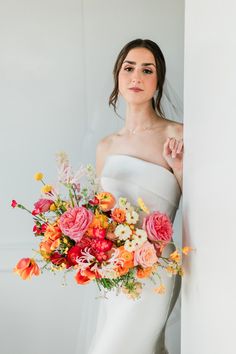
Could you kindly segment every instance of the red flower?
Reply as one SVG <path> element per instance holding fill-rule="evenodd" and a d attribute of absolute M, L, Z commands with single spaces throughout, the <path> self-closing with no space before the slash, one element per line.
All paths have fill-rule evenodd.
<path fill-rule="evenodd" d="M 68 267 L 75 265 L 77 265 L 77 258 L 81 256 L 81 251 L 82 251 L 81 247 L 80 247 L 76 245 L 72 247 L 71 247 L 67 254 L 67 263 Z"/>
<path fill-rule="evenodd" d="M 99 199 L 96 197 L 95 197 L 91 200 L 89 200 L 89 204 L 94 205 L 98 205 L 99 203 Z"/>
<path fill-rule="evenodd" d="M 50 208 L 51 204 L 53 204 L 53 201 L 45 198 L 43 198 L 39 199 L 36 203 L 34 203 L 35 210 L 39 210 L 39 213 L 43 213 L 48 211 Z"/>
<path fill-rule="evenodd" d="M 13 208 L 17 207 L 18 203 L 17 204 L 16 200 L 12 200 L 11 205 Z"/>
<path fill-rule="evenodd" d="M 87 276 L 82 274 L 83 273 L 79 270 L 75 276 L 75 279 L 78 284 L 83 285 L 89 283 L 91 280 L 92 279 Z"/>
<path fill-rule="evenodd" d="M 87 247 L 91 247 L 92 243 L 92 239 L 89 237 L 84 236 L 76 245 L 83 249 Z"/>
<path fill-rule="evenodd" d="M 99 238 L 104 239 L 106 235 L 106 229 L 102 228 L 103 229 L 97 228 L 93 228 L 93 236 Z"/>
<path fill-rule="evenodd" d="M 79 270 L 77 273 L 75 277 L 75 279 L 78 284 L 83 284 L 81 285 L 88 283 L 92 280 L 96 278 L 101 278 L 101 276 L 96 272 L 91 271 L 89 267 L 87 269 L 83 270 Z"/>
<path fill-rule="evenodd" d="M 31 214 L 35 216 L 41 213 L 40 209 L 35 209 L 30 213 L 33 213 Z"/>
<path fill-rule="evenodd" d="M 108 251 L 112 248 L 113 244 L 113 242 L 109 240 L 106 239 L 96 238 L 94 239 L 93 240 L 93 247 L 96 251 L 100 252 L 104 252 Z"/>
<path fill-rule="evenodd" d="M 66 263 L 66 258 L 58 252 L 54 252 L 50 257 L 51 262 L 54 264 L 59 266 L 60 265 L 63 263 Z"/>
<path fill-rule="evenodd" d="M 41 231 L 43 234 L 46 230 L 48 225 L 45 223 L 41 225 Z"/>
<path fill-rule="evenodd" d="M 96 259 L 100 262 L 106 261 L 110 258 L 108 254 L 104 252 L 98 252 L 100 253 L 95 253 L 95 255 Z"/>
<path fill-rule="evenodd" d="M 34 225 L 33 230 L 33 232 L 37 235 L 41 235 L 41 229 L 36 225 Z"/>

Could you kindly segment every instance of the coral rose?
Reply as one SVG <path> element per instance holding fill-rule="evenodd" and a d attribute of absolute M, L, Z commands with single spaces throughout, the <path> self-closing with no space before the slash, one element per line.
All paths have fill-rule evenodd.
<path fill-rule="evenodd" d="M 150 242 L 146 241 L 141 247 L 135 250 L 134 255 L 134 265 L 138 265 L 138 264 L 145 268 L 153 266 L 158 260 L 156 253 L 155 248 Z"/>
<path fill-rule="evenodd" d="M 24 280 L 31 278 L 32 275 L 38 276 L 40 274 L 40 270 L 37 264 L 34 259 L 30 258 L 22 258 L 17 264 L 13 270 L 15 272 Z"/>
<path fill-rule="evenodd" d="M 88 210 L 84 207 L 73 207 L 75 208 L 70 208 L 60 217 L 59 221 L 59 225 L 63 233 L 71 238 L 77 242 L 80 241 L 87 229 L 93 218 L 93 213 L 89 210 Z"/>
<path fill-rule="evenodd" d="M 148 240 L 156 242 L 158 241 L 162 243 L 167 244 L 171 239 L 173 232 L 172 224 L 168 216 L 157 211 L 155 211 L 144 218 L 143 223 L 143 227 L 146 231 L 148 236 Z"/>

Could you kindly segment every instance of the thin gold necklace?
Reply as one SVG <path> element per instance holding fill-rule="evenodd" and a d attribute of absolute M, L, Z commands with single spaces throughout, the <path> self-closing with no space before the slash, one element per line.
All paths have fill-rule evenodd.
<path fill-rule="evenodd" d="M 138 131 L 142 131 L 151 130 L 155 125 L 154 123 L 152 124 L 150 126 L 150 124 L 144 127 L 139 129 Z M 137 128 L 138 127 L 131 129 L 130 128 L 126 128 L 129 132 L 131 134 L 136 134 Z"/>

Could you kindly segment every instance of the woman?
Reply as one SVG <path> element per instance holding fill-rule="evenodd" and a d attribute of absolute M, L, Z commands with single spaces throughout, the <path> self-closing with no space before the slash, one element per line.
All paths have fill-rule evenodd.
<path fill-rule="evenodd" d="M 98 143 L 96 154 L 96 165 L 97 173 L 100 177 L 103 188 L 117 196 L 126 196 L 135 205 L 139 196 L 141 196 L 150 210 L 157 210 L 167 213 L 173 222 L 181 194 L 182 183 L 183 142 L 182 138 L 183 125 L 163 117 L 160 104 L 162 95 L 166 69 L 163 55 L 157 44 L 149 40 L 138 39 L 127 43 L 118 56 L 114 69 L 114 76 L 115 86 L 109 101 L 116 111 L 116 102 L 120 94 L 126 102 L 127 107 L 124 127 L 119 131 L 107 136 Z M 97 330 L 88 354 L 168 354 L 164 341 L 166 323 L 178 296 L 180 285 L 179 277 L 169 277 L 163 272 L 162 276 L 167 292 L 163 295 L 158 295 L 153 290 L 153 284 L 147 279 L 143 290 L 141 298 L 135 301 L 127 299 L 126 295 L 110 293 L 108 299 L 102 299 L 100 303 Z M 166 252 L 170 252 L 172 246 L 167 246 Z"/>

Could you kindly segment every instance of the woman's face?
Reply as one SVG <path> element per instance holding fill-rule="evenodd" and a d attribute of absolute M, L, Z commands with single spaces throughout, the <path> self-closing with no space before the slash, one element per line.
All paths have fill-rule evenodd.
<path fill-rule="evenodd" d="M 157 88 L 157 82 L 158 82 L 156 66 L 154 57 L 151 51 L 145 48 L 135 48 L 130 50 L 123 62 L 118 76 L 119 93 L 121 94 L 128 103 L 141 104 L 151 100 Z"/>

